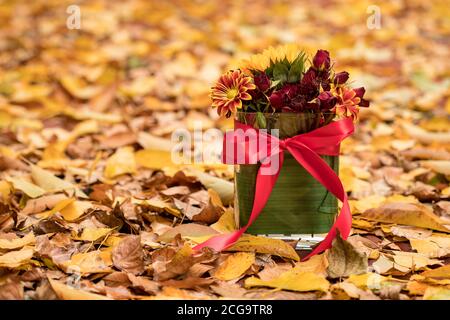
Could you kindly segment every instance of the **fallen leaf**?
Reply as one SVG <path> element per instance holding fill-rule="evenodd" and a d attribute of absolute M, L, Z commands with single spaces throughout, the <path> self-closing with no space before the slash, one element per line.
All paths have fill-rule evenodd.
<path fill-rule="evenodd" d="M 109 298 L 105 296 L 93 293 L 83 290 L 68 286 L 58 281 L 49 278 L 50 285 L 60 299 L 65 300 L 109 300 Z"/>
<path fill-rule="evenodd" d="M 326 292 L 330 285 L 328 281 L 324 277 L 319 275 L 312 272 L 296 272 L 295 270 L 291 270 L 284 273 L 277 278 L 266 281 L 264 281 L 255 277 L 250 277 L 245 280 L 245 288 L 258 287 L 269 287 L 279 289 L 297 291 L 301 292 L 312 291 L 321 291 Z"/>
<path fill-rule="evenodd" d="M 136 162 L 134 156 L 134 151 L 132 147 L 123 147 L 119 149 L 107 160 L 106 165 L 104 172 L 105 178 L 112 179 L 120 175 L 125 174 L 132 174 L 136 173 Z"/>
<path fill-rule="evenodd" d="M 421 163 L 424 167 L 429 168 L 433 170 L 438 173 L 440 173 L 446 175 L 450 175 L 450 161 L 436 160 L 425 160 L 421 161 Z"/>
<path fill-rule="evenodd" d="M 215 270 L 214 276 L 216 279 L 226 281 L 238 278 L 247 271 L 250 267 L 255 261 L 255 257 L 254 253 L 239 252 L 231 255 Z"/>
<path fill-rule="evenodd" d="M 65 195 L 61 193 L 57 194 L 56 194 L 45 196 L 40 197 L 36 199 L 31 199 L 27 201 L 25 206 L 21 211 L 21 213 L 26 215 L 36 213 L 42 212 L 48 209 L 52 209 L 62 201 L 67 199 L 68 197 Z"/>
<path fill-rule="evenodd" d="M 34 252 L 33 248 L 27 247 L 23 247 L 21 250 L 8 252 L 0 256 L 0 267 L 15 268 L 20 267 L 20 266 L 29 262 L 33 256 Z"/>
<path fill-rule="evenodd" d="M 14 189 L 22 191 L 27 195 L 32 198 L 37 198 L 45 194 L 46 190 L 30 182 L 17 178 L 13 178 L 11 177 L 6 179 L 13 184 Z"/>
<path fill-rule="evenodd" d="M 21 238 L 11 239 L 12 240 L 4 239 L 0 239 L 0 249 L 8 250 L 12 250 L 21 248 L 27 245 L 29 245 L 35 243 L 35 238 L 34 234 L 31 232 Z"/>
<path fill-rule="evenodd" d="M 370 209 L 365 211 L 362 216 L 370 220 L 388 223 L 400 224 L 413 226 L 431 229 L 439 231 L 450 232 L 450 229 L 444 226 L 440 218 L 424 206 L 420 204 L 404 203 L 388 203 L 376 208 Z"/>
<path fill-rule="evenodd" d="M 226 250 L 231 251 L 236 251 L 253 252 L 269 254 L 282 257 L 291 259 L 295 261 L 299 261 L 300 259 L 296 251 L 284 241 L 276 239 L 259 236 L 245 234 L 240 237 L 238 241 Z"/>
<path fill-rule="evenodd" d="M 197 170 L 192 170 L 188 172 L 194 175 L 206 188 L 215 190 L 220 197 L 223 204 L 226 205 L 230 204 L 234 198 L 234 185 L 232 182 L 219 178 L 210 175 Z"/>
<path fill-rule="evenodd" d="M 237 230 L 235 216 L 234 209 L 232 208 L 227 208 L 217 222 L 209 226 L 212 228 L 217 231 L 221 233 L 229 233 Z"/>
<path fill-rule="evenodd" d="M 144 270 L 144 253 L 141 245 L 141 241 L 139 236 L 127 236 L 120 241 L 118 245 L 113 248 L 112 255 L 113 262 L 114 266 L 120 270 L 136 275 L 141 274 Z"/>
<path fill-rule="evenodd" d="M 157 241 L 170 242 L 178 233 L 183 237 L 195 238 L 198 237 L 211 236 L 219 233 L 210 227 L 198 224 L 192 223 L 187 224 L 182 224 L 170 229 L 158 237 Z"/>
<path fill-rule="evenodd" d="M 90 241 L 88 242 L 96 241 L 103 238 L 114 230 L 110 228 L 85 228 L 79 237 L 77 236 L 73 238 L 77 240 Z"/>
<path fill-rule="evenodd" d="M 151 169 L 165 169 L 163 168 L 174 166 L 171 153 L 166 151 L 145 149 L 137 151 L 135 155 L 136 163 L 138 166 Z"/>
<path fill-rule="evenodd" d="M 42 188 L 48 192 L 52 192 L 65 191 L 75 193 L 76 196 L 83 198 L 87 198 L 87 195 L 76 187 L 76 186 L 69 182 L 61 179 L 57 177 L 48 171 L 41 168 L 35 165 L 31 165 L 31 175 L 33 180 L 38 186 Z"/>
<path fill-rule="evenodd" d="M 13 282 L 8 282 L 10 283 L 5 283 L 0 285 L 0 300 L 23 300 L 24 298 L 24 289 L 22 284 L 21 283 Z"/>
<path fill-rule="evenodd" d="M 352 244 L 345 240 L 344 240 L 338 235 L 333 241 L 332 247 L 328 251 L 326 256 L 328 261 L 328 266 L 327 270 L 329 277 L 334 278 L 348 277 L 353 274 L 361 274 L 367 272 L 368 264 L 368 258 L 365 254 L 361 253 L 352 246 Z"/>
<path fill-rule="evenodd" d="M 450 300 L 450 290 L 449 288 L 429 287 L 428 287 L 425 292 L 423 298 L 425 300 Z"/>
<path fill-rule="evenodd" d="M 60 210 L 61 215 L 63 216 L 66 221 L 73 221 L 79 218 L 89 209 L 93 208 L 93 206 L 91 202 L 87 201 L 73 201 L 66 206 Z"/>
<path fill-rule="evenodd" d="M 84 253 L 78 253 L 73 255 L 70 260 L 66 261 L 62 264 L 66 269 L 68 273 L 78 272 L 84 275 L 94 273 L 109 273 L 113 271 L 109 266 L 113 263 L 105 256 L 105 254 L 100 251 L 95 250 L 90 252 Z"/>

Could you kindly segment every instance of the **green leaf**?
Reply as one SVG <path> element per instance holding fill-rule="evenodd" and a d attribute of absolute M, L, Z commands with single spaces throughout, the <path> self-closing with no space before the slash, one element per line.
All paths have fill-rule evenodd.
<path fill-rule="evenodd" d="M 305 62 L 304 58 L 304 54 L 301 54 L 294 60 L 292 64 L 288 74 L 287 81 L 291 83 L 297 82 L 299 81 L 304 70 L 304 62 Z"/>
<path fill-rule="evenodd" d="M 278 81 L 277 80 L 281 83 L 283 83 L 287 81 L 289 69 L 288 70 L 288 66 L 283 63 L 276 63 L 273 68 L 273 75 L 274 81 Z"/>
<path fill-rule="evenodd" d="M 257 112 L 256 118 L 257 118 L 258 127 L 261 129 L 265 129 L 267 125 L 266 122 L 266 120 L 264 116 L 261 112 Z"/>

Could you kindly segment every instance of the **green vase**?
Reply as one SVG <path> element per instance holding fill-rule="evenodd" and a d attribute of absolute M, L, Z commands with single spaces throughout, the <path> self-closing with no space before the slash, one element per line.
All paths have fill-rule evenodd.
<path fill-rule="evenodd" d="M 276 184 L 265 207 L 256 220 L 246 232 L 252 234 L 277 235 L 281 238 L 288 238 L 294 235 L 311 235 L 327 233 L 334 222 L 338 209 L 337 199 L 304 169 L 289 152 L 285 151 L 284 161 Z M 331 116 L 315 113 L 280 113 L 268 114 L 238 113 L 236 120 L 259 129 L 264 128 L 269 130 L 278 129 L 279 138 L 282 139 L 304 133 L 326 124 L 332 120 Z M 255 191 L 256 177 L 260 164 L 235 165 L 235 188 L 236 192 L 235 201 L 236 215 L 241 226 L 247 223 L 252 209 Z M 339 156 L 321 156 L 337 174 L 339 169 Z"/>

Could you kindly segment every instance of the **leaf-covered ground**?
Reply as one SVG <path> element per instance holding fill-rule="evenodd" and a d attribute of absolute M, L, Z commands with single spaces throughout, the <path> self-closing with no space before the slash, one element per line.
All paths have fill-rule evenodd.
<path fill-rule="evenodd" d="M 121 1 L 80 1 L 81 30 L 66 28 L 68 1 L 39 1 L 3 1 L 0 10 L 0 299 L 164 299 L 168 298 L 327 299 L 450 299 L 450 188 L 449 7 L 445 1 L 380 1 L 381 29 L 367 28 L 372 1 Z M 218 253 L 207 250 L 195 254 L 190 247 L 214 234 L 235 229 L 232 207 L 232 169 L 222 165 L 175 166 L 170 163 L 171 133 L 178 128 L 193 129 L 197 120 L 206 128 L 230 128 L 231 122 L 218 119 L 209 106 L 208 89 L 222 72 L 236 65 L 237 60 L 272 45 L 294 41 L 313 53 L 318 48 L 328 49 L 340 68 L 349 71 L 355 84 L 365 85 L 372 107 L 362 111 L 357 133 L 343 144 L 340 175 L 349 194 L 354 218 L 352 234 L 348 242 L 338 239 L 332 250 L 301 263 L 293 244 L 247 235 L 227 252 Z"/>

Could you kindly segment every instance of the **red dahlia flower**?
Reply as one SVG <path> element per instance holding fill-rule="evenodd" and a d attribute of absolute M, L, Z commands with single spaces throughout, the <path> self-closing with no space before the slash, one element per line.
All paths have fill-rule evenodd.
<path fill-rule="evenodd" d="M 252 78 L 246 75 L 239 70 L 230 71 L 221 76 L 211 91 L 212 107 L 218 107 L 217 111 L 220 116 L 230 117 L 232 113 L 236 113 L 237 109 L 242 109 L 242 100 L 252 100 L 251 96 L 247 91 L 255 89 L 256 87 L 252 82 Z"/>

